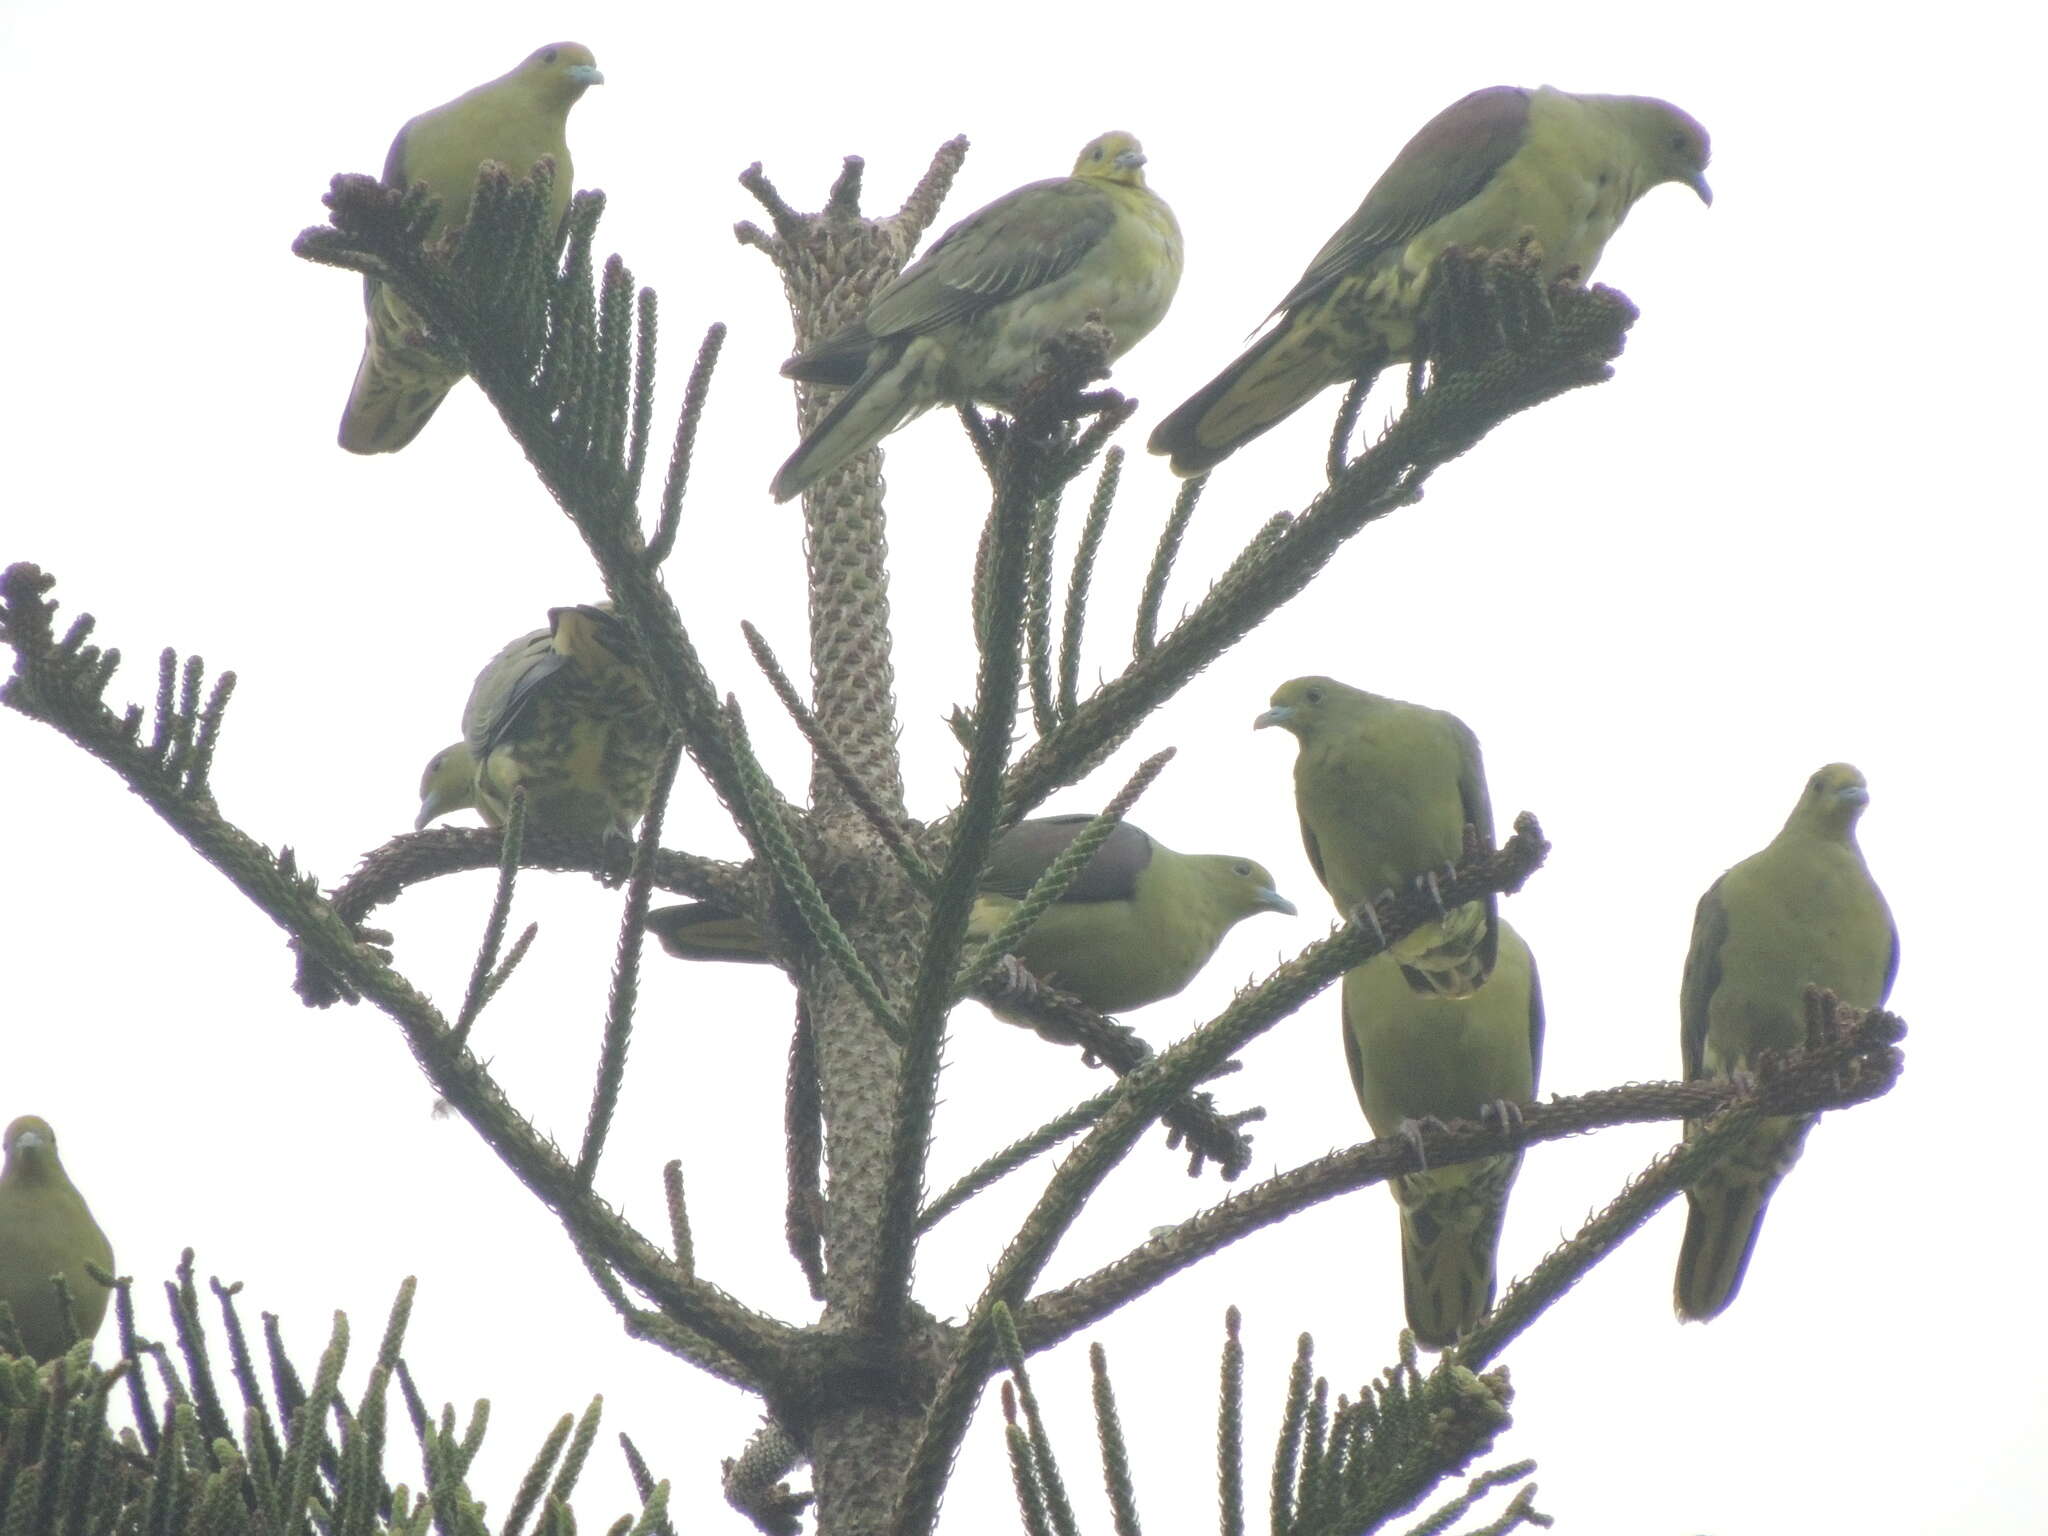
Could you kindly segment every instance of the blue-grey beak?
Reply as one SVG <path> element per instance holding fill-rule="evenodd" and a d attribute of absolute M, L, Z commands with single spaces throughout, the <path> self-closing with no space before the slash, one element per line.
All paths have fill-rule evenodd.
<path fill-rule="evenodd" d="M 1297 712 L 1295 706 L 1274 706 L 1261 714 L 1253 721 L 1253 728 L 1258 729 L 1273 726 L 1287 727 Z"/>
<path fill-rule="evenodd" d="M 604 77 L 601 71 L 593 65 L 572 65 L 564 72 L 571 82 L 581 86 L 587 86 L 604 83 Z"/>
<path fill-rule="evenodd" d="M 1866 786 L 1853 784 L 1844 786 L 1836 792 L 1837 798 L 1849 804 L 1860 806 L 1867 805 L 1871 797 Z"/>
<path fill-rule="evenodd" d="M 1298 910 L 1293 903 L 1273 889 L 1264 889 L 1259 894 L 1259 904 L 1261 908 L 1286 914 L 1291 916 L 1298 915 Z"/>
<path fill-rule="evenodd" d="M 1706 180 L 1703 172 L 1698 172 L 1684 182 L 1697 194 L 1704 205 L 1711 206 L 1713 201 L 1713 192 Z"/>
<path fill-rule="evenodd" d="M 1116 158 L 1116 165 L 1126 170 L 1137 169 L 1147 163 L 1147 158 L 1141 150 L 1131 149 L 1120 153 Z"/>

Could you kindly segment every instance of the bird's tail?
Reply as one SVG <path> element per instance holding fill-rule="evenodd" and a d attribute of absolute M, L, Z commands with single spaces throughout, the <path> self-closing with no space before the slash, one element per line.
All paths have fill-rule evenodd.
<path fill-rule="evenodd" d="M 1160 422 L 1147 442 L 1151 453 L 1169 455 L 1173 472 L 1184 477 L 1204 473 L 1247 442 L 1280 422 L 1331 384 L 1377 373 L 1382 357 L 1343 355 L 1335 348 L 1339 338 L 1332 327 L 1298 323 L 1291 313 L 1279 326 L 1254 342 L 1237 360 Z"/>
<path fill-rule="evenodd" d="M 804 439 L 777 472 L 769 488 L 776 502 L 785 502 L 807 490 L 933 404 L 935 398 L 925 387 L 924 353 L 913 344 L 893 357 L 881 360 L 848 389 Z"/>
<path fill-rule="evenodd" d="M 1410 988 L 1419 994 L 1454 999 L 1469 998 L 1483 986 L 1492 973 L 1497 956 L 1499 927 L 1495 897 L 1457 907 L 1443 921 L 1426 925 L 1393 947 Z"/>
<path fill-rule="evenodd" d="M 1770 1198 L 1798 1156 L 1813 1122 L 1811 1117 L 1783 1117 L 1761 1121 L 1756 1137 L 1738 1148 L 1687 1191 L 1688 1218 L 1677 1267 L 1674 1291 L 1675 1312 L 1682 1321 L 1707 1321 L 1721 1314 L 1734 1300 L 1744 1279 Z"/>
<path fill-rule="evenodd" d="M 1405 1309 L 1409 1327 L 1423 1347 L 1444 1349 L 1471 1330 L 1492 1306 L 1496 1292 L 1496 1257 L 1508 1192 L 1519 1168 L 1520 1156 L 1487 1159 L 1394 1180 L 1394 1193 L 1400 1205 Z"/>
<path fill-rule="evenodd" d="M 464 370 L 420 341 L 421 324 L 408 308 L 379 286 L 370 296 L 363 356 L 339 426 L 338 441 L 346 451 L 365 455 L 400 451 L 416 437 L 452 388 L 464 377 Z"/>
<path fill-rule="evenodd" d="M 705 902 L 691 902 L 649 911 L 645 920 L 646 927 L 656 935 L 665 950 L 681 959 L 759 963 L 770 962 L 764 937 L 751 921 Z"/>

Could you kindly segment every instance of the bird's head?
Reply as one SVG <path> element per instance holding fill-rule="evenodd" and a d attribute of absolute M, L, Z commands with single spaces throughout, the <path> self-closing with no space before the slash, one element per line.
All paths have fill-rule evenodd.
<path fill-rule="evenodd" d="M 0 1180 L 15 1182 L 43 1178 L 61 1170 L 54 1133 L 47 1122 L 36 1116 L 20 1116 L 8 1125 L 4 1135 L 4 1168 L 0 1168 Z"/>
<path fill-rule="evenodd" d="M 1278 893 L 1272 875 L 1264 866 L 1254 861 L 1230 855 L 1195 856 L 1203 866 L 1210 885 L 1221 907 L 1234 922 L 1267 910 L 1296 916 L 1297 910 L 1293 903 Z"/>
<path fill-rule="evenodd" d="M 561 102 L 565 107 L 578 99 L 587 87 L 604 82 L 604 77 L 596 66 L 593 53 L 585 46 L 572 42 L 559 42 L 537 49 L 521 64 L 515 73 L 545 97 Z"/>
<path fill-rule="evenodd" d="M 467 742 L 456 742 L 442 749 L 431 758 L 423 774 L 420 789 L 421 807 L 415 823 L 415 830 L 422 830 L 437 817 L 475 806 L 476 763 Z"/>
<path fill-rule="evenodd" d="M 1704 127 L 1681 109 L 1656 98 L 1634 97 L 1620 99 L 1634 136 L 1645 149 L 1651 174 L 1641 190 L 1669 181 L 1687 185 L 1706 204 L 1711 205 L 1713 195 L 1704 175 L 1711 156 L 1710 138 Z"/>
<path fill-rule="evenodd" d="M 1291 732 L 1300 739 L 1307 740 L 1332 704 L 1341 699 L 1355 699 L 1365 697 L 1360 691 L 1324 676 L 1309 676 L 1294 679 L 1280 686 L 1270 698 L 1271 707 L 1253 720 L 1254 729 L 1276 726 Z"/>
<path fill-rule="evenodd" d="M 1145 185 L 1143 169 L 1146 157 L 1137 139 L 1127 132 L 1114 131 L 1101 135 L 1083 148 L 1072 171 L 1075 177 L 1141 187 Z"/>
<path fill-rule="evenodd" d="M 1833 762 L 1816 771 L 1808 780 L 1792 818 L 1809 826 L 1845 835 L 1851 830 L 1867 805 L 1870 797 L 1865 777 L 1853 765 Z"/>

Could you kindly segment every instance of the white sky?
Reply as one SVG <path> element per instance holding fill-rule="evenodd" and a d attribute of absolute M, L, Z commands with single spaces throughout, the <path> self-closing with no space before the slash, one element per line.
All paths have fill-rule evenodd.
<path fill-rule="evenodd" d="M 224 811 L 331 883 L 411 820 L 420 764 L 453 734 L 472 674 L 503 640 L 599 589 L 575 537 L 470 385 L 402 456 L 362 461 L 333 445 L 362 327 L 356 280 L 288 254 L 334 171 L 376 171 L 397 125 L 567 34 L 591 45 L 608 77 L 571 120 L 578 184 L 612 196 L 599 241 L 661 292 L 667 420 L 705 324 L 730 323 L 670 585 L 720 685 L 739 691 L 786 790 L 802 790 L 800 749 L 740 646 L 742 616 L 801 659 L 800 520 L 764 493 L 794 434 L 779 283 L 728 231 L 759 212 L 733 179 L 757 157 L 796 206 L 816 207 L 846 152 L 867 157 L 870 209 L 891 209 L 948 135 L 974 140 L 944 221 L 1069 163 L 1104 128 L 1137 131 L 1188 239 L 1180 300 L 1114 381 L 1145 401 L 1093 608 L 1089 672 L 1123 664 L 1136 583 L 1173 483 L 1139 448 L 1153 421 L 1223 364 L 1416 126 L 1466 90 L 1499 81 L 1666 95 L 1713 130 L 1715 208 L 1668 187 L 1641 204 L 1599 271 L 1644 309 L 1614 382 L 1517 419 L 1345 553 L 1313 589 L 1184 692 L 1100 776 L 1047 809 L 1092 809 L 1146 752 L 1183 749 L 1136 818 L 1169 845 L 1260 857 L 1304 915 L 1246 922 L 1194 988 L 1134 1021 L 1163 1043 L 1324 929 L 1330 913 L 1298 847 L 1287 740 L 1248 727 L 1278 681 L 1312 671 L 1458 711 L 1484 741 L 1497 813 L 1536 810 L 1557 850 L 1509 911 L 1540 957 L 1550 1021 L 1543 1088 L 1560 1093 L 1677 1074 L 1676 989 L 1697 894 L 1773 834 L 1815 765 L 1853 760 L 1874 787 L 1861 841 L 1902 929 L 1908 1074 L 1886 1101 L 1825 1122 L 1777 1199 L 1738 1305 L 1710 1327 L 1679 1328 L 1668 1303 L 1681 1217 L 1669 1211 L 1511 1350 L 1519 1423 L 1494 1459 L 1539 1457 L 1540 1505 L 1584 1533 L 2033 1531 L 2048 1499 L 2033 1121 L 2045 1063 L 2028 912 L 2012 908 L 2038 731 L 2037 522 L 2015 446 L 2034 430 L 2032 240 L 2004 214 L 2037 179 L 2018 39 L 1968 4 L 1906 26 L 1817 8 L 1259 6 L 1227 33 L 1180 6 L 659 8 L 358 4 L 314 27 L 284 7 L 98 7 L 17 0 L 0 13 L 0 83 L 21 183 L 0 273 L 11 299 L 1 560 L 35 559 L 131 658 L 111 697 L 146 702 L 165 643 L 241 676 L 214 777 Z M 275 1313 L 309 1369 L 337 1307 L 355 1323 L 354 1392 L 400 1277 L 422 1280 L 407 1353 L 430 1400 L 494 1400 L 479 1486 L 498 1513 L 554 1415 L 606 1393 L 606 1431 L 577 1503 L 588 1526 L 627 1504 L 612 1431 L 633 1433 L 692 1529 L 737 1529 L 716 1480 L 756 1420 L 752 1402 L 623 1337 L 552 1221 L 433 1097 L 381 1014 L 300 1007 L 280 936 L 93 762 L 10 713 L 0 720 L 6 997 L 0 1115 L 47 1115 L 156 1331 L 179 1247 Z M 1088 1333 L 1109 1347 L 1150 1530 L 1207 1528 L 1222 1309 L 1245 1307 L 1257 1469 L 1298 1330 L 1339 1391 L 1382 1369 L 1402 1318 L 1392 1201 L 1368 1189 L 1252 1239 Z M 655 954 L 602 1191 L 659 1235 L 661 1162 L 683 1159 L 703 1274 L 753 1304 L 800 1321 L 810 1306 L 781 1240 L 781 1098 L 790 998 L 773 972 L 672 966 Z M 890 445 L 899 704 L 915 810 L 943 808 L 958 760 L 942 717 L 972 690 L 964 589 L 984 498 L 958 426 L 937 415 Z M 564 1142 L 581 1133 L 619 899 L 578 878 L 531 876 L 516 911 L 542 938 L 478 1040 L 513 1097 Z M 948 1051 L 935 1183 L 1102 1085 L 1075 1060 L 963 1008 Z M 1257 1044 L 1221 1100 L 1268 1105 L 1251 1179 L 1361 1138 L 1329 993 Z M 1333 395 L 1227 463 L 1200 510 L 1168 609 L 1193 599 L 1265 516 L 1314 492 Z M 1673 1136 L 1649 1126 L 1536 1149 L 1515 1192 L 1501 1264 L 1520 1274 Z M 1221 1195 L 1152 1137 L 1097 1198 L 1045 1278 L 1071 1279 Z M 441 882 L 387 910 L 407 973 L 452 1006 L 488 899 L 483 875 Z M 919 1262 L 919 1296 L 958 1316 L 1045 1174 L 1040 1167 L 942 1228 Z M 1038 1369 L 1091 1528 L 1104 1530 L 1077 1340 Z M 943 1530 L 1015 1529 L 994 1416 L 971 1430 Z M 671 806 L 671 844 L 730 856 L 740 840 L 694 781 Z"/>

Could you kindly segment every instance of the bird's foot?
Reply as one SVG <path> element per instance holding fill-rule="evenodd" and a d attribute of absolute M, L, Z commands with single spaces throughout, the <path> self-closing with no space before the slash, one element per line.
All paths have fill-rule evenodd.
<path fill-rule="evenodd" d="M 1441 916 L 1448 916 L 1448 909 L 1441 895 L 1440 883 L 1434 871 L 1427 871 L 1417 877 L 1415 883 L 1418 889 L 1426 891 Z"/>
<path fill-rule="evenodd" d="M 1429 1165 L 1423 1135 L 1426 1130 L 1443 1131 L 1449 1129 L 1442 1120 L 1432 1114 L 1419 1118 L 1403 1119 L 1395 1134 L 1414 1151 L 1420 1170 L 1427 1171 Z"/>
<path fill-rule="evenodd" d="M 1013 954 L 1004 954 L 996 965 L 992 976 L 1007 994 L 1024 999 L 1035 999 L 1042 994 L 1043 988 L 1038 978 Z"/>
<path fill-rule="evenodd" d="M 1489 1126 L 1497 1122 L 1503 1131 L 1519 1132 L 1523 1125 L 1521 1106 L 1503 1098 L 1498 1098 L 1481 1106 L 1479 1119 L 1482 1126 Z"/>
<path fill-rule="evenodd" d="M 1367 901 L 1359 904 L 1349 915 L 1349 921 L 1365 925 L 1373 932 L 1383 951 L 1388 943 L 1383 926 L 1377 916 L 1376 903 Z"/>

